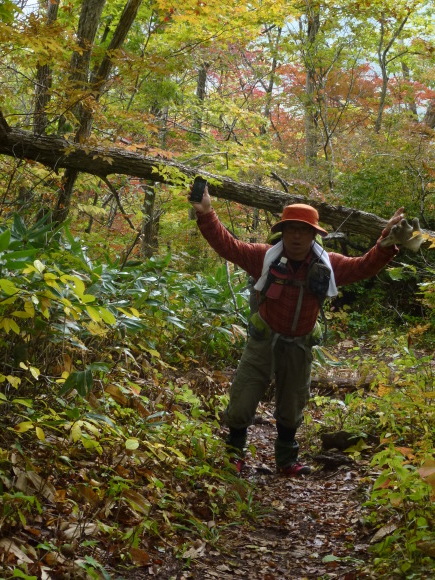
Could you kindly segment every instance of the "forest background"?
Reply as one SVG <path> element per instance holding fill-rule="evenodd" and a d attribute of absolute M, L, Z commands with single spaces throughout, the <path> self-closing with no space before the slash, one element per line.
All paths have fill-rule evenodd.
<path fill-rule="evenodd" d="M 435 219 L 435 84 L 434 7 L 429 1 L 300 1 L 131 1 L 95 0 L 37 3 L 5 0 L 0 3 L 0 393 L 2 436 L 0 454 L 1 560 L 4 577 L 38 577 L 69 566 L 85 577 L 107 577 L 112 566 L 151 565 L 166 550 L 182 559 L 198 536 L 218 541 L 219 522 L 247 516 L 248 485 L 235 479 L 223 457 L 219 417 L 226 400 L 229 370 L 234 367 L 246 336 L 247 276 L 215 256 L 197 232 L 185 195 L 195 174 L 207 176 L 219 216 L 233 234 L 247 241 L 265 241 L 285 202 L 305 200 L 317 207 L 330 235 L 325 242 L 327 249 L 358 255 L 373 245 L 385 222 L 400 205 L 420 221 L 426 241 L 418 253 L 402 251 L 386 271 L 370 282 L 353 285 L 328 307 L 329 344 L 351 337 L 376 346 L 373 358 L 355 351 L 347 362 L 371 377 L 369 394 L 358 389 L 351 403 L 321 400 L 327 410 L 324 427 L 350 427 L 364 438 L 374 431 L 385 445 L 374 457 L 370 523 L 376 529 L 395 524 L 382 538 L 368 567 L 389 571 L 392 561 L 400 574 L 430 568 L 435 551 L 433 499 L 435 480 L 433 453 L 435 270 L 433 258 Z M 192 480 L 202 480 L 201 499 L 215 524 L 208 527 L 194 510 L 199 498 L 180 491 Z M 319 368 L 336 363 L 327 350 L 318 349 Z M 309 425 L 316 436 L 322 426 Z"/>

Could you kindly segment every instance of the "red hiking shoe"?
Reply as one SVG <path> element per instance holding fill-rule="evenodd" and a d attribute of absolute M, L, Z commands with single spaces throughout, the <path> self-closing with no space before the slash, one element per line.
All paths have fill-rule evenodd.
<path fill-rule="evenodd" d="M 297 462 L 285 467 L 277 467 L 277 473 L 284 476 L 291 477 L 298 477 L 304 475 L 309 475 L 312 471 L 310 467 L 303 465 L 298 462 Z"/>
<path fill-rule="evenodd" d="M 230 463 L 235 469 L 238 473 L 241 473 L 245 465 L 245 461 L 243 459 L 239 458 L 232 458 L 231 460 L 230 458 Z"/>

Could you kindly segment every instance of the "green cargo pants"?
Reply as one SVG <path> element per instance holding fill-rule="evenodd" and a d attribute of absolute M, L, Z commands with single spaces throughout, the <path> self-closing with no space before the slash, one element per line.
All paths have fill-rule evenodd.
<path fill-rule="evenodd" d="M 234 430 L 242 430 L 252 424 L 256 410 L 271 380 L 271 376 L 275 376 L 275 420 L 285 427 L 296 430 L 302 422 L 304 409 L 309 399 L 312 354 L 311 337 L 287 338 L 272 332 L 267 327 L 263 333 L 251 333 L 241 358 L 230 392 L 230 400 L 224 415 L 225 423 Z M 298 453 L 297 441 L 285 442 L 277 439 L 275 446 L 275 456 L 277 465 L 282 467 L 296 461 Z M 238 448 L 243 448 L 243 437 L 239 436 L 237 441 L 228 441 L 229 445 Z"/>

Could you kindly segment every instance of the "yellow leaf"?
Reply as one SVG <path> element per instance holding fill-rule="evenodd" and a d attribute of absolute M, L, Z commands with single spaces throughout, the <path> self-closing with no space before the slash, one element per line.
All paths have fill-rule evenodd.
<path fill-rule="evenodd" d="M 82 297 L 85 291 L 85 285 L 83 281 L 79 278 L 76 276 L 67 275 L 63 275 L 62 277 L 61 275 L 61 281 L 65 283 L 72 282 L 75 292 L 79 297 Z"/>
<path fill-rule="evenodd" d="M 32 317 L 28 312 L 22 311 L 13 311 L 11 315 L 18 318 L 25 319 Z"/>
<path fill-rule="evenodd" d="M 60 287 L 56 280 L 46 280 L 46 282 L 47 286 L 58 289 L 59 291 Z"/>
<path fill-rule="evenodd" d="M 116 323 L 116 319 L 114 315 L 106 308 L 102 307 L 101 306 L 99 310 L 102 318 L 105 323 L 108 324 L 112 325 Z"/>
<path fill-rule="evenodd" d="M 98 437 L 100 434 L 99 430 L 96 426 L 91 423 L 87 421 L 83 421 L 83 426 L 86 427 L 89 432 Z"/>
<path fill-rule="evenodd" d="M 390 394 L 393 390 L 394 389 L 390 386 L 384 385 L 385 384 L 380 384 L 377 391 L 377 395 L 380 397 L 386 396 L 386 395 Z"/>
<path fill-rule="evenodd" d="M 85 294 L 82 296 L 82 300 L 85 304 L 93 302 L 96 300 L 95 296 L 91 294 Z"/>
<path fill-rule="evenodd" d="M 30 366 L 30 371 L 32 375 L 35 379 L 38 379 L 40 375 L 40 370 L 35 367 Z"/>
<path fill-rule="evenodd" d="M 24 304 L 24 309 L 32 318 L 35 314 L 35 309 L 33 303 L 29 300 L 27 300 Z"/>
<path fill-rule="evenodd" d="M 86 310 L 88 313 L 91 319 L 95 321 L 93 322 L 99 322 L 101 321 L 101 317 L 97 309 L 93 307 L 90 306 L 86 306 Z"/>
<path fill-rule="evenodd" d="M 30 421 L 25 421 L 15 425 L 14 430 L 20 433 L 24 433 L 33 428 L 33 423 Z"/>
<path fill-rule="evenodd" d="M 0 288 L 5 294 L 10 296 L 19 292 L 19 290 L 11 281 L 3 279 L 1 279 L 0 282 Z"/>
<path fill-rule="evenodd" d="M 82 436 L 82 432 L 81 427 L 79 422 L 77 422 L 72 425 L 71 432 L 70 431 L 72 441 L 76 441 L 80 440 Z"/>
<path fill-rule="evenodd" d="M 37 426 L 35 428 L 36 434 L 38 439 L 42 441 L 45 441 L 45 435 L 43 429 Z"/>
<path fill-rule="evenodd" d="M 30 399 L 16 398 L 12 400 L 12 403 L 22 405 L 28 408 L 33 408 L 33 403 L 32 399 Z"/>
<path fill-rule="evenodd" d="M 4 329 L 7 335 L 11 330 L 14 332 L 18 335 L 20 333 L 20 329 L 16 322 L 13 319 L 9 318 L 3 318 L 3 319 L 0 323 L 0 327 L 4 328 Z"/>
<path fill-rule="evenodd" d="M 130 318 L 131 317 L 135 317 L 139 318 L 140 316 L 140 314 L 138 310 L 134 308 L 133 307 L 128 310 L 125 309 L 120 307 L 117 307 L 118 311 L 122 313 L 126 316 Z"/>
<path fill-rule="evenodd" d="M 86 327 L 92 335 L 101 337 L 107 335 L 108 331 L 107 327 L 102 326 L 99 324 L 95 322 L 91 321 L 90 323 L 84 325 L 86 326 Z"/>
<path fill-rule="evenodd" d="M 146 351 L 151 355 L 157 357 L 155 358 L 160 358 L 161 356 L 159 352 L 153 349 L 147 348 L 148 347 L 143 347 L 145 351 Z"/>
<path fill-rule="evenodd" d="M 50 315 L 49 312 L 49 307 L 51 303 L 51 301 L 49 298 L 41 297 L 40 301 L 41 311 L 42 315 L 46 318 L 48 319 Z"/>
<path fill-rule="evenodd" d="M 17 389 L 21 383 L 21 379 L 19 377 L 15 377 L 11 375 L 9 375 L 6 377 L 11 386 L 12 386 Z"/>
<path fill-rule="evenodd" d="M 45 270 L 46 266 L 39 260 L 35 260 L 33 264 L 36 270 L 40 273 L 41 273 Z"/>

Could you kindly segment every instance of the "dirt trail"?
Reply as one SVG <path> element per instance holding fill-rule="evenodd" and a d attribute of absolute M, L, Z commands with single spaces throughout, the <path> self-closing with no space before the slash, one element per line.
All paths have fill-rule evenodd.
<path fill-rule="evenodd" d="M 265 419 L 264 424 L 251 427 L 249 441 L 256 446 L 256 458 L 249 457 L 242 476 L 255 484 L 254 500 L 262 505 L 265 513 L 255 522 L 229 528 L 221 534 L 218 549 L 199 543 L 189 571 L 176 578 L 220 579 L 249 578 L 259 580 L 321 579 L 338 578 L 346 580 L 364 577 L 357 570 L 367 556 L 368 535 L 363 536 L 363 529 L 361 521 L 361 504 L 363 500 L 363 466 L 350 463 L 342 465 L 324 465 L 317 462 L 304 451 L 303 430 L 299 439 L 301 443 L 301 459 L 315 468 L 314 474 L 297 479 L 280 477 L 274 472 L 273 447 L 275 432 L 273 421 Z M 343 454 L 331 452 L 331 457 L 341 458 Z M 271 411 L 265 408 L 266 416 L 271 417 Z"/>

